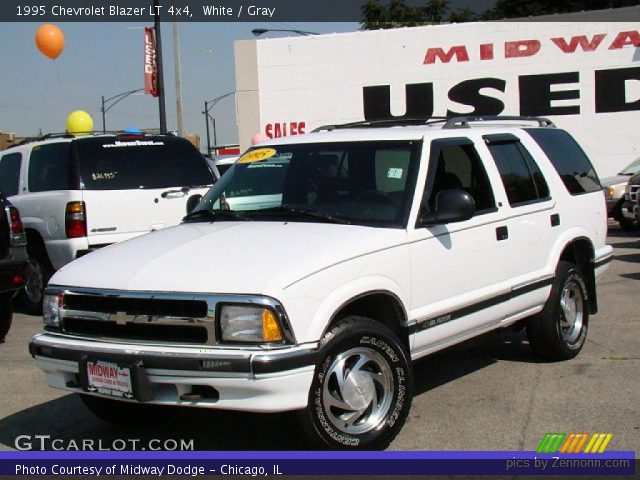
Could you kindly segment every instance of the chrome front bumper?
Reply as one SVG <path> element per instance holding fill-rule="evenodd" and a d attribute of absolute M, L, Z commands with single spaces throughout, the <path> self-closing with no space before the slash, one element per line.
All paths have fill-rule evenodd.
<path fill-rule="evenodd" d="M 141 368 L 146 382 L 152 394 L 150 399 L 144 398 L 145 403 L 260 412 L 275 412 L 306 408 L 310 386 L 314 374 L 317 351 L 316 344 L 269 350 L 238 350 L 195 347 L 171 347 L 164 345 L 144 345 L 95 341 L 45 333 L 35 336 L 30 342 L 29 351 L 45 374 L 49 386 L 79 393 L 94 394 L 86 390 L 83 368 L 87 358 Z M 217 392 L 216 398 L 184 399 L 194 390 L 194 386 L 210 387 Z"/>

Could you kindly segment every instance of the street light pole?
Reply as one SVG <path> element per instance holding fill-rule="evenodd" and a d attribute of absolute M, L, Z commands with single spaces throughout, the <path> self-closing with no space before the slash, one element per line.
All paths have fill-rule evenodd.
<path fill-rule="evenodd" d="M 161 31 L 158 0 L 154 0 L 153 3 L 155 11 L 154 16 L 154 28 L 156 40 L 156 56 L 157 78 L 158 99 L 159 105 L 159 112 L 160 134 L 167 134 L 165 102 L 165 94 L 163 72 L 162 52 Z"/>
<path fill-rule="evenodd" d="M 210 142 L 209 122 L 208 119 L 208 101 L 205 101 L 205 109 L 203 113 L 205 114 L 206 131 L 207 145 L 207 156 L 208 154 L 209 156 L 211 147 Z"/>
<path fill-rule="evenodd" d="M 103 133 L 106 133 L 106 126 L 105 113 L 106 115 L 105 108 L 105 99 L 103 94 L 101 97 L 101 103 L 102 121 Z"/>
<path fill-rule="evenodd" d="M 176 102 L 176 108 L 177 128 L 179 137 L 183 135 L 183 122 L 182 99 L 182 92 L 181 83 L 182 85 L 181 68 L 180 41 L 179 26 L 177 21 L 172 22 L 173 40 L 174 66 L 175 74 Z"/>
<path fill-rule="evenodd" d="M 129 96 L 145 90 L 142 88 L 140 89 L 136 89 L 124 92 L 105 99 L 105 97 L 101 95 L 101 103 L 102 121 L 103 133 L 106 133 L 106 112 L 108 111 L 117 104 Z M 110 101 L 114 101 L 111 104 L 107 105 Z"/>
<path fill-rule="evenodd" d="M 210 138 L 209 129 L 209 119 L 211 119 L 213 124 L 214 144 L 214 148 L 217 143 L 217 138 L 216 133 L 215 118 L 212 117 L 209 112 L 219 101 L 229 96 L 234 95 L 238 92 L 237 91 L 233 91 L 227 93 L 208 101 L 205 101 L 205 109 L 202 113 L 204 114 L 205 118 L 207 138 L 207 154 L 210 154 L 211 150 Z"/>

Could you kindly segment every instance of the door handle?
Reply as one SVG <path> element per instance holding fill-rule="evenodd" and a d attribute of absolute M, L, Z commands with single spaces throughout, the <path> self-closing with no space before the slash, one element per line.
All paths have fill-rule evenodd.
<path fill-rule="evenodd" d="M 559 214 L 552 214 L 550 217 L 550 222 L 552 227 L 555 227 L 560 225 L 560 218 Z"/>
<path fill-rule="evenodd" d="M 508 239 L 508 230 L 507 226 L 496 227 L 496 237 L 498 241 L 502 241 Z"/>

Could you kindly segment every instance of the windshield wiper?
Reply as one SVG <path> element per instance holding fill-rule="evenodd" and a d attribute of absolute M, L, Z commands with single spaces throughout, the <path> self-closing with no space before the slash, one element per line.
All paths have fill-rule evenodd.
<path fill-rule="evenodd" d="M 182 222 L 213 222 L 220 219 L 250 221 L 253 219 L 232 210 L 196 210 L 183 217 Z"/>
<path fill-rule="evenodd" d="M 288 217 L 298 217 L 315 219 L 326 223 L 347 224 L 352 223 L 347 219 L 317 212 L 282 205 L 275 207 L 251 211 L 252 215 L 271 214 L 277 215 L 282 213 Z"/>

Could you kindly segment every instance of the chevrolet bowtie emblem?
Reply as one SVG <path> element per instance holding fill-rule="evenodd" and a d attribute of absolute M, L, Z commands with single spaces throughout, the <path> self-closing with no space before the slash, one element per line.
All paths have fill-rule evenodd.
<path fill-rule="evenodd" d="M 115 314 L 111 314 L 110 316 L 110 320 L 114 320 L 117 325 L 126 325 L 128 319 L 128 315 L 124 312 L 118 312 Z"/>

